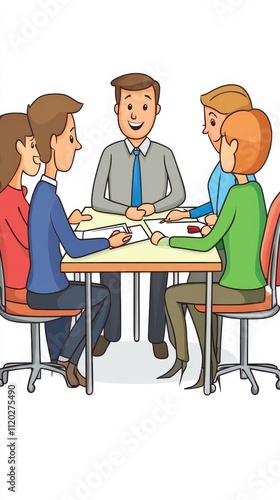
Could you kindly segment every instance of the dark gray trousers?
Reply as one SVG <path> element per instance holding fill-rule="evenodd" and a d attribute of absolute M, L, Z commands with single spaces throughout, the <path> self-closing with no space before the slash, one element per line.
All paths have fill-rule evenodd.
<path fill-rule="evenodd" d="M 168 273 L 156 272 L 151 272 L 149 312 L 148 340 L 152 343 L 158 343 L 163 342 L 165 330 L 165 320 L 164 297 L 167 285 Z M 113 342 L 117 342 L 121 337 L 121 273 L 115 272 L 104 272 L 100 274 L 100 282 L 109 288 L 111 296 L 111 306 L 107 321 L 104 330 L 106 340 Z"/>

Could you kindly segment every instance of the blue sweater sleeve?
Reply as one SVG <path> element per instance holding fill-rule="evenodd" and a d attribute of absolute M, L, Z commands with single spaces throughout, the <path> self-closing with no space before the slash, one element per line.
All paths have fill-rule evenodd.
<path fill-rule="evenodd" d="M 211 202 L 210 201 L 202 205 L 191 210 L 190 211 L 190 217 L 193 218 L 197 218 L 208 215 L 209 214 L 213 212 L 213 210 Z"/>
<path fill-rule="evenodd" d="M 104 238 L 100 238 L 88 239 L 84 240 L 77 238 L 72 229 L 68 221 L 66 214 L 59 198 L 56 196 L 56 200 L 52 208 L 51 213 L 51 218 L 53 226 L 60 241 L 68 255 L 73 258 L 77 258 L 105 249 L 109 247 L 109 243 L 108 239 Z"/>

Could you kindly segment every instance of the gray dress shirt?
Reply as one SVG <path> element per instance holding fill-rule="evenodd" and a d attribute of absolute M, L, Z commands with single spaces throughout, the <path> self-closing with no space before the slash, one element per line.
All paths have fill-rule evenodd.
<path fill-rule="evenodd" d="M 131 204 L 132 176 L 133 170 L 134 156 L 133 151 L 134 147 L 127 138 L 126 140 L 110 144 L 102 153 L 97 170 L 93 187 L 92 196 L 92 207 L 97 211 L 124 215 L 127 209 Z M 152 142 L 147 137 L 139 147 L 140 151 L 140 160 L 142 195 L 142 203 L 149 203 L 154 205 L 156 212 L 166 211 L 180 205 L 185 199 L 185 191 L 183 183 L 174 155 L 170 149 L 158 143 Z M 108 197 L 105 193 L 108 187 Z M 168 183 L 170 187 L 170 192 L 168 192 Z"/>

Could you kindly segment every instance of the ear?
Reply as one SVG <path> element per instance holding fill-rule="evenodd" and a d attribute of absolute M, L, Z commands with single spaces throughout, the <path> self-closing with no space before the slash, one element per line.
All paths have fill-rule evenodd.
<path fill-rule="evenodd" d="M 160 113 L 161 109 L 161 107 L 158 103 L 156 109 L 156 115 Z"/>
<path fill-rule="evenodd" d="M 22 155 L 25 148 L 24 144 L 19 140 L 16 143 L 16 149 L 19 154 Z"/>
<path fill-rule="evenodd" d="M 51 149 L 55 149 L 57 141 L 57 138 L 55 134 L 54 133 L 51 137 L 50 144 Z"/>
<path fill-rule="evenodd" d="M 238 141 L 234 139 L 233 139 L 230 144 L 231 150 L 233 154 L 235 154 L 238 148 Z"/>
<path fill-rule="evenodd" d="M 115 104 L 114 109 L 115 112 L 118 116 L 119 112 L 119 105 L 117 104 Z"/>

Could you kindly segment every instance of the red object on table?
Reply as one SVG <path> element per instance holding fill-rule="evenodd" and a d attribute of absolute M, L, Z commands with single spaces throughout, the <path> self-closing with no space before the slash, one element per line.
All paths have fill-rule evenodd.
<path fill-rule="evenodd" d="M 187 228 L 187 232 L 190 233 L 196 233 L 200 232 L 200 228 L 198 226 L 190 225 Z"/>

